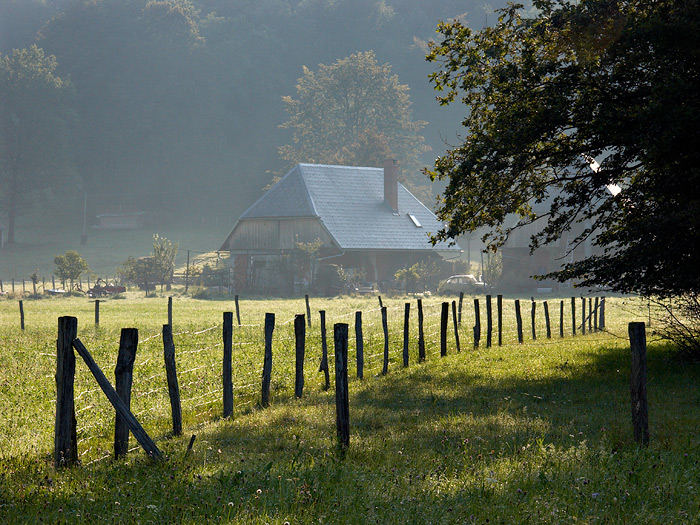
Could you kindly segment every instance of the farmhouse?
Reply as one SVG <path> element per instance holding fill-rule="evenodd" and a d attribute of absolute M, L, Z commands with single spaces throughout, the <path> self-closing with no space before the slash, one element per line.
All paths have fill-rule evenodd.
<path fill-rule="evenodd" d="M 353 272 L 365 281 L 383 284 L 392 280 L 397 269 L 413 264 L 423 258 L 457 258 L 461 252 L 460 248 L 446 243 L 431 244 L 428 236 L 442 228 L 435 215 L 398 181 L 398 163 L 388 160 L 383 168 L 298 164 L 258 200 L 243 213 L 221 248 L 231 252 L 236 288 L 266 291 L 285 288 L 291 279 L 303 287 L 311 284 L 328 264 L 338 265 L 346 272 Z M 288 265 L 300 251 L 300 247 L 314 250 L 313 261 L 306 265 L 298 264 L 290 271 Z"/>

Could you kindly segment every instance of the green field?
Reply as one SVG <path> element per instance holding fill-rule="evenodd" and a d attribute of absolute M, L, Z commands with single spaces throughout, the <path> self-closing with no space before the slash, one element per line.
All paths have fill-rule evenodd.
<path fill-rule="evenodd" d="M 0 522 L 140 522 L 145 523 L 231 521 L 262 523 L 305 522 L 394 523 L 689 523 L 700 521 L 700 436 L 700 367 L 678 359 L 672 348 L 649 333 L 649 394 L 651 445 L 641 449 L 633 442 L 630 418 L 628 321 L 644 320 L 642 304 L 632 299 L 612 298 L 607 301 L 607 331 L 572 337 L 568 300 L 565 315 L 565 339 L 558 339 L 558 300 L 548 299 L 553 315 L 553 339 L 546 340 L 541 303 L 537 312 L 537 342 L 530 337 L 529 300 L 523 303 L 525 344 L 517 345 L 512 298 L 505 300 L 503 347 L 472 348 L 473 306 L 467 297 L 461 330 L 462 353 L 456 354 L 450 325 L 448 357 L 439 357 L 440 297 L 425 298 L 427 361 L 417 365 L 416 311 L 412 302 L 410 368 L 401 368 L 403 297 L 387 298 L 391 359 L 388 376 L 380 376 L 383 342 L 377 298 L 312 298 L 313 325 L 307 332 L 304 398 L 293 399 L 294 348 L 293 315 L 304 311 L 303 300 L 241 300 L 242 327 L 234 327 L 234 418 L 221 420 L 221 312 L 233 309 L 233 301 L 201 301 L 175 296 L 173 325 L 185 431 L 182 437 L 172 438 L 160 330 L 166 319 L 166 297 L 144 298 L 130 293 L 127 298 L 102 302 L 100 328 L 93 327 L 93 303 L 84 298 L 25 300 L 26 330 L 20 332 L 17 302 L 0 299 Z M 157 464 L 148 459 L 131 437 L 132 450 L 124 461 L 111 460 L 114 413 L 82 361 L 77 361 L 76 406 L 81 466 L 56 472 L 52 465 L 56 320 L 61 314 L 78 316 L 79 336 L 112 381 L 120 327 L 139 327 L 140 341 L 134 372 L 132 410 L 168 458 Z M 351 447 L 343 460 L 336 455 L 334 391 L 324 392 L 318 367 L 320 355 L 319 309 L 327 310 L 329 336 L 334 322 L 348 322 L 353 335 L 354 310 L 363 310 L 365 338 L 365 380 L 350 380 Z M 259 408 L 264 312 L 275 312 L 271 408 Z M 354 373 L 355 345 L 351 336 L 348 367 Z M 190 435 L 198 435 L 192 453 L 185 454 Z"/>

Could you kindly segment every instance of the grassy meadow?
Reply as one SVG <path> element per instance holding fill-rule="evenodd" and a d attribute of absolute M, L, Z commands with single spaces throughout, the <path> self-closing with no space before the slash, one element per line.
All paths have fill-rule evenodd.
<path fill-rule="evenodd" d="M 537 341 L 530 338 L 529 301 L 522 301 L 525 344 L 517 345 L 512 297 L 504 301 L 504 345 L 472 348 L 473 300 L 466 297 L 460 334 L 463 352 L 456 353 L 450 319 L 448 357 L 439 357 L 440 297 L 424 298 L 428 361 L 417 365 L 416 307 L 413 298 L 387 297 L 391 357 L 388 376 L 380 376 L 383 344 L 380 310 L 375 297 L 312 298 L 312 327 L 307 329 L 304 397 L 294 400 L 294 313 L 305 313 L 303 300 L 241 300 L 241 328 L 234 323 L 234 417 L 221 420 L 221 312 L 234 309 L 233 301 L 175 297 L 173 326 L 185 435 L 173 439 L 160 333 L 167 318 L 166 297 L 145 298 L 129 293 L 126 298 L 103 301 L 99 329 L 93 324 L 93 303 L 86 298 L 25 299 L 26 331 L 20 331 L 17 301 L 0 300 L 0 522 L 124 522 L 371 523 L 697 523 L 700 519 L 700 436 L 700 367 L 679 359 L 671 347 L 648 333 L 650 446 L 642 449 L 633 442 L 630 418 L 628 321 L 644 320 L 644 306 L 634 299 L 607 299 L 607 331 L 572 337 L 569 301 L 565 301 L 565 338 L 559 339 L 559 299 L 549 299 L 554 338 L 546 340 L 542 304 L 537 302 Z M 77 357 L 75 386 L 80 466 L 56 472 L 52 465 L 56 323 L 58 315 L 78 316 L 79 337 L 112 382 L 121 327 L 138 327 L 140 340 L 134 371 L 131 409 L 168 458 L 152 463 L 131 438 L 132 451 L 121 461 L 111 459 L 114 412 L 82 361 Z M 351 447 L 343 460 L 336 454 L 334 390 L 323 392 L 320 359 L 319 309 L 326 309 L 333 379 L 332 323 L 349 322 Z M 266 409 L 259 408 L 264 312 L 277 314 L 273 342 L 272 405 Z M 362 310 L 365 339 L 365 380 L 355 380 L 354 310 Z M 412 300 L 410 367 L 401 368 L 403 303 Z M 185 453 L 191 434 L 197 434 L 193 452 Z M 487 326 L 482 298 L 482 331 Z"/>

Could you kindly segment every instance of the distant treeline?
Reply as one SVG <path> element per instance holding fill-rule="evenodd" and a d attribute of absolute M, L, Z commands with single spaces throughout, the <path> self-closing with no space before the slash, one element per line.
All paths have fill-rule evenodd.
<path fill-rule="evenodd" d="M 169 209 L 194 216 L 223 205 L 236 215 L 277 175 L 282 174 L 289 165 L 278 154 L 278 148 L 290 141 L 290 131 L 279 127 L 287 118 L 282 97 L 293 94 L 304 64 L 313 69 L 359 51 L 374 50 L 379 63 L 389 63 L 401 81 L 411 88 L 412 118 L 430 123 L 422 132 L 431 151 L 421 152 L 425 165 L 454 137 L 461 110 L 439 108 L 427 79 L 431 66 L 425 63 L 426 44 L 439 20 L 460 17 L 472 26 L 482 26 L 495 8 L 474 0 L 310 0 L 164 0 L 5 0 L 0 3 L 0 50 L 3 54 L 35 44 L 57 60 L 56 75 L 71 84 L 70 96 L 60 99 L 70 109 L 59 117 L 67 122 L 61 133 L 61 157 L 51 154 L 52 164 L 36 170 L 45 173 L 44 184 L 29 184 L 28 192 L 44 185 L 91 195 L 91 211 L 122 205 Z"/>

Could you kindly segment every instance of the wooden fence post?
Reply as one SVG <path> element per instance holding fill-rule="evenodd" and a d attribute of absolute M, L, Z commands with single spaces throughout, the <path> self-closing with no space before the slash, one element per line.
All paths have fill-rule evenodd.
<path fill-rule="evenodd" d="M 309 296 L 308 294 L 305 294 L 305 302 L 306 308 L 307 322 L 309 327 L 311 327 L 312 326 L 312 322 L 310 309 Z"/>
<path fill-rule="evenodd" d="M 122 328 L 121 333 L 117 361 L 115 369 L 115 389 L 119 397 L 123 402 L 126 408 L 130 410 L 130 405 L 133 376 L 133 366 L 137 350 L 138 342 L 138 329 L 134 328 Z M 115 418 L 114 453 L 116 458 L 124 456 L 128 453 L 129 427 L 117 411 Z"/>
<path fill-rule="evenodd" d="M 560 338 L 564 338 L 564 301 L 560 299 L 560 313 L 559 326 L 559 330 Z"/>
<path fill-rule="evenodd" d="M 480 312 L 479 299 L 475 298 L 474 301 L 475 318 L 474 333 L 474 348 L 478 347 L 480 342 L 481 333 Z"/>
<path fill-rule="evenodd" d="M 581 331 L 582 335 L 585 335 L 586 331 L 586 301 L 585 297 L 581 297 L 582 308 L 581 315 Z"/>
<path fill-rule="evenodd" d="M 458 320 L 459 325 L 461 325 L 462 321 L 462 311 L 464 292 L 460 291 L 459 297 Z"/>
<path fill-rule="evenodd" d="M 269 407 L 270 393 L 271 369 L 272 365 L 272 339 L 275 323 L 275 313 L 266 313 L 265 318 L 265 322 L 264 335 L 265 339 L 264 350 L 264 358 L 262 378 L 262 382 L 261 405 L 264 407 Z"/>
<path fill-rule="evenodd" d="M 599 325 L 600 329 L 603 330 L 605 329 L 605 297 L 602 297 L 600 303 Z"/>
<path fill-rule="evenodd" d="M 531 326 L 532 338 L 534 342 L 536 339 L 536 303 L 532 297 L 531 299 Z"/>
<path fill-rule="evenodd" d="M 447 333 L 449 310 L 449 302 L 442 302 L 441 307 L 440 330 L 440 353 L 441 357 L 447 356 Z"/>
<path fill-rule="evenodd" d="M 459 333 L 458 326 L 457 306 L 455 301 L 452 301 L 452 308 L 453 326 L 455 339 L 456 349 L 457 353 L 461 352 Z"/>
<path fill-rule="evenodd" d="M 571 297 L 571 307 L 572 329 L 572 335 L 576 336 L 576 308 L 575 297 Z"/>
<path fill-rule="evenodd" d="M 425 361 L 426 357 L 425 345 L 424 330 L 424 318 L 422 300 L 420 297 L 417 301 L 418 315 L 418 362 L 420 363 Z"/>
<path fill-rule="evenodd" d="M 523 343 L 523 339 L 522 320 L 520 306 L 520 302 L 517 298 L 515 301 L 516 325 L 517 329 L 518 343 L 521 344 Z"/>
<path fill-rule="evenodd" d="M 55 276 L 53 274 L 51 278 L 52 280 L 52 289 L 55 290 L 56 290 L 55 280 Z"/>
<path fill-rule="evenodd" d="M 363 342 L 362 319 L 362 311 L 356 311 L 355 316 L 355 324 L 356 346 L 356 370 L 357 378 L 361 380 L 363 379 L 364 356 L 363 353 Z"/>
<path fill-rule="evenodd" d="M 348 345 L 348 325 L 343 323 L 336 323 L 334 327 L 335 378 L 336 402 L 336 425 L 339 449 L 343 452 L 349 447 L 349 406 L 348 383 L 347 355 Z"/>
<path fill-rule="evenodd" d="M 15 280 L 13 277 L 11 283 L 12 283 L 11 287 L 13 295 L 15 292 Z"/>
<path fill-rule="evenodd" d="M 632 418 L 635 441 L 645 446 L 649 444 L 647 393 L 646 387 L 647 381 L 647 369 L 645 324 L 642 322 L 633 322 L 628 325 L 631 353 L 631 381 L 630 385 Z"/>
<path fill-rule="evenodd" d="M 4 290 L 3 283 L 2 279 L 0 279 L 0 293 L 4 293 Z"/>
<path fill-rule="evenodd" d="M 98 384 L 112 405 L 126 423 L 132 433 L 139 443 L 149 456 L 155 459 L 160 459 L 162 456 L 160 451 L 121 399 L 92 357 L 87 349 L 77 337 L 72 343 L 73 347 L 82 358 L 95 378 Z"/>
<path fill-rule="evenodd" d="M 172 300 L 172 296 L 168 296 L 167 313 L 167 321 L 168 325 L 172 328 L 173 324 L 172 320 L 173 310 Z"/>
<path fill-rule="evenodd" d="M 303 393 L 304 377 L 303 364 L 304 366 L 305 344 L 305 320 L 303 314 L 297 314 L 294 321 L 295 339 L 295 397 L 301 398 Z"/>
<path fill-rule="evenodd" d="M 75 358 L 71 342 L 77 337 L 77 317 L 58 317 L 58 335 L 56 345 L 57 350 L 56 373 L 55 377 L 57 394 L 56 407 L 54 446 L 54 463 L 57 468 L 74 464 L 78 461 L 76 424 L 74 396 Z"/>
<path fill-rule="evenodd" d="M 100 301 L 99 299 L 95 299 L 94 314 L 94 318 L 95 326 L 99 326 L 100 320 Z"/>
<path fill-rule="evenodd" d="M 598 318 L 599 304 L 599 299 L 597 295 L 595 298 L 593 314 L 594 330 L 596 332 L 598 332 L 599 328 Z"/>
<path fill-rule="evenodd" d="M 487 332 L 486 335 L 486 347 L 489 348 L 492 346 L 492 331 L 493 325 L 492 327 L 493 322 L 492 317 L 492 295 L 486 295 Z"/>
<path fill-rule="evenodd" d="M 502 315 L 503 297 L 500 293 L 497 296 L 497 313 L 498 335 L 498 345 L 502 347 Z"/>
<path fill-rule="evenodd" d="M 241 325 L 240 309 L 239 304 L 239 296 L 237 295 L 236 294 L 234 298 L 237 323 L 240 327 Z"/>
<path fill-rule="evenodd" d="M 409 364 L 409 332 L 410 310 L 410 302 L 406 302 L 404 309 L 404 315 L 403 338 L 403 366 L 408 368 Z"/>
<path fill-rule="evenodd" d="M 588 332 L 591 333 L 592 331 L 592 320 L 593 314 L 592 303 L 592 299 L 590 296 L 588 299 L 588 317 L 587 315 L 588 323 Z"/>
<path fill-rule="evenodd" d="M 380 307 L 380 309 L 384 307 L 383 302 L 381 296 L 382 295 L 378 295 L 378 300 Z"/>
<path fill-rule="evenodd" d="M 181 406 L 179 388 L 176 369 L 175 356 L 175 349 L 172 332 L 172 326 L 168 324 L 164 324 L 162 329 L 162 333 L 164 348 L 164 357 L 166 372 L 173 424 L 173 435 L 177 436 L 182 433 L 182 425 Z"/>
<path fill-rule="evenodd" d="M 223 328 L 222 332 L 223 340 L 223 362 L 222 373 L 223 395 L 223 416 L 224 418 L 233 416 L 233 394 L 232 371 L 232 348 L 233 326 L 233 312 L 223 312 Z"/>
<path fill-rule="evenodd" d="M 547 301 L 544 301 L 544 305 L 543 303 L 544 309 L 545 318 L 546 330 L 546 335 L 547 339 L 551 339 L 551 328 L 549 312 L 548 303 Z"/>
<path fill-rule="evenodd" d="M 382 375 L 386 375 L 388 373 L 389 357 L 389 339 L 388 328 L 387 311 L 387 307 L 382 307 L 381 310 L 382 324 L 384 339 L 384 345 L 383 362 Z"/>
<path fill-rule="evenodd" d="M 19 299 L 19 304 L 20 322 L 21 330 L 25 330 L 25 321 L 23 305 L 23 301 Z"/>
<path fill-rule="evenodd" d="M 327 345 L 326 322 L 326 314 L 325 310 L 319 310 L 320 318 L 321 340 L 322 351 L 322 355 L 319 370 L 320 372 L 324 372 L 324 385 L 323 390 L 328 390 L 330 385 L 329 380 L 329 373 L 328 356 Z"/>

